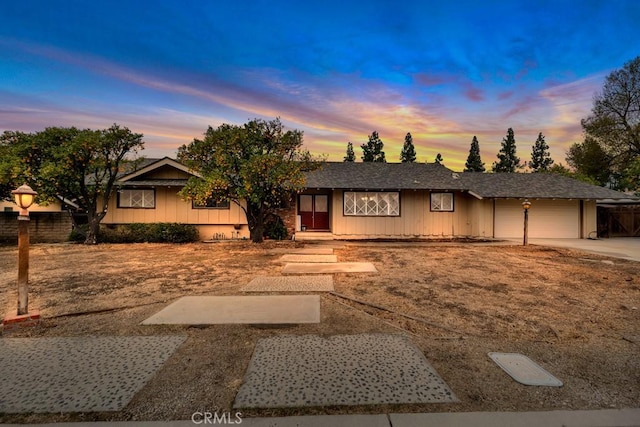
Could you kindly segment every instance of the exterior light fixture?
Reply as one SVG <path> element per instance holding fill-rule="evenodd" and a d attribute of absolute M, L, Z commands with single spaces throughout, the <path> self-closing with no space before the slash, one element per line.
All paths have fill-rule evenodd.
<path fill-rule="evenodd" d="M 30 221 L 28 208 L 32 205 L 37 194 L 35 191 L 25 184 L 12 191 L 16 204 L 21 208 L 18 218 L 18 305 L 17 316 L 29 315 L 28 306 L 28 282 L 29 260 L 29 221 Z"/>
<path fill-rule="evenodd" d="M 21 209 L 20 214 L 22 216 L 28 216 L 28 208 L 34 203 L 34 199 L 37 194 L 30 186 L 24 184 L 19 187 L 11 192 L 14 196 L 15 202 Z"/>

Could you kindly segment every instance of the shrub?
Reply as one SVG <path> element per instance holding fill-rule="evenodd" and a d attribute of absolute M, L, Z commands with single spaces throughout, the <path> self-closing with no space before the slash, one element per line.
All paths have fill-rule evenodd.
<path fill-rule="evenodd" d="M 274 215 L 267 222 L 265 225 L 264 237 L 265 236 L 271 239 L 279 240 L 283 240 L 287 238 L 288 232 L 286 227 L 283 221 L 280 216 Z"/>
<path fill-rule="evenodd" d="M 146 242 L 153 243 L 185 243 L 198 241 L 198 233 L 195 226 L 186 224 L 170 223 L 133 223 L 114 226 L 102 226 L 100 230 L 99 241 L 105 243 L 142 243 Z"/>

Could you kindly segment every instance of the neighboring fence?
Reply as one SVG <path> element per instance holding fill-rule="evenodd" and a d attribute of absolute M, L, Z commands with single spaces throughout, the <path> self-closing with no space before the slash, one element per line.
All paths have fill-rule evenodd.
<path fill-rule="evenodd" d="M 602 206 L 598 207 L 598 235 L 601 237 L 640 237 L 640 205 L 622 205 L 620 206 Z"/>
<path fill-rule="evenodd" d="M 30 242 L 35 243 L 54 243 L 67 241 L 72 228 L 72 221 L 68 212 L 30 212 Z M 18 228 L 17 220 L 18 214 L 17 210 L 12 212 L 0 212 L 0 242 L 17 244 Z"/>

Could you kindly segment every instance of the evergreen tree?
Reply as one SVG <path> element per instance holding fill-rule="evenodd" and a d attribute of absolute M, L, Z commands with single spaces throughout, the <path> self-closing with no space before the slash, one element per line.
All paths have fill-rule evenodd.
<path fill-rule="evenodd" d="M 436 156 L 435 160 L 434 160 L 436 164 L 442 164 L 443 160 L 443 159 L 440 153 L 439 152 Z"/>
<path fill-rule="evenodd" d="M 551 158 L 549 151 L 549 147 L 545 140 L 545 136 L 540 132 L 535 143 L 532 147 L 531 161 L 527 163 L 531 169 L 535 172 L 546 172 L 551 166 L 554 162 Z"/>
<path fill-rule="evenodd" d="M 362 162 L 386 162 L 385 154 L 382 150 L 384 146 L 383 141 L 379 137 L 377 131 L 373 131 L 373 132 L 369 137 L 367 144 L 360 145 L 363 151 Z"/>
<path fill-rule="evenodd" d="M 408 132 L 405 137 L 405 141 L 400 155 L 400 159 L 402 163 L 411 162 L 416 162 L 416 154 L 414 145 L 412 139 L 412 135 Z"/>
<path fill-rule="evenodd" d="M 501 148 L 497 156 L 499 160 L 492 165 L 493 172 L 505 172 L 512 173 L 522 167 L 520 160 L 516 155 L 516 144 L 513 129 L 509 128 L 506 136 L 502 142 Z"/>
<path fill-rule="evenodd" d="M 355 162 L 355 156 L 352 142 L 348 142 L 347 146 L 346 155 L 343 161 L 346 162 Z"/>
<path fill-rule="evenodd" d="M 465 166 L 464 172 L 484 172 L 485 170 L 484 164 L 481 160 L 480 150 L 479 147 L 479 143 L 475 135 L 472 140 L 470 148 L 469 153 Z"/>

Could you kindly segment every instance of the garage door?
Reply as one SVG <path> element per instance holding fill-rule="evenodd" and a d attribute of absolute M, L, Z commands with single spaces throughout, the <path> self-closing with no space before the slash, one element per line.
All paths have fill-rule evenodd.
<path fill-rule="evenodd" d="M 534 238 L 580 238 L 580 205 L 578 200 L 532 200 L 532 205 L 529 212 L 529 237 Z M 523 234 L 524 219 L 523 215 L 522 200 L 496 200 L 495 209 L 495 238 L 521 238 Z"/>

